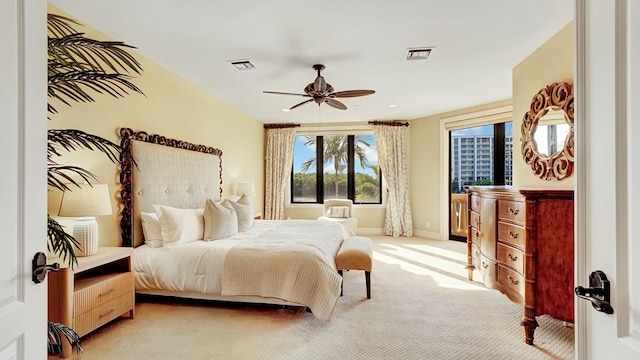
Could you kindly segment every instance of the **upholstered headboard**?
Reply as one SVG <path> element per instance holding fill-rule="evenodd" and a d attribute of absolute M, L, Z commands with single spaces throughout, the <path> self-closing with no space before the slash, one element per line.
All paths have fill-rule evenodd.
<path fill-rule="evenodd" d="M 195 208 L 204 205 L 208 197 L 218 201 L 222 195 L 222 150 L 168 138 L 160 135 L 150 135 L 143 131 L 136 132 L 128 128 L 122 128 L 120 132 L 122 149 L 120 182 L 122 186 L 121 195 L 124 205 L 121 216 L 122 246 L 140 246 L 143 242 L 143 238 L 140 217 L 141 212 L 154 212 L 153 205 L 165 205 L 182 208 Z M 132 154 L 133 162 L 128 155 Z"/>

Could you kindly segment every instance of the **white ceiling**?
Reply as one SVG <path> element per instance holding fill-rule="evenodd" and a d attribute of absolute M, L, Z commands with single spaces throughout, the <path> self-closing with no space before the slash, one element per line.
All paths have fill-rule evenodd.
<path fill-rule="evenodd" d="M 53 4 L 82 22 L 114 38 L 138 47 L 139 53 L 191 82 L 237 109 L 264 123 L 296 122 L 301 123 L 325 123 L 399 119 L 406 120 L 511 98 L 511 70 L 516 65 L 573 19 L 573 0 L 329 0 L 321 1 L 293 0 L 48 0 Z M 263 94 L 263 90 L 302 93 L 305 86 L 317 76 L 311 66 L 317 63 L 325 64 L 324 79 L 338 91 L 356 89 L 372 89 L 377 91 L 371 96 L 339 99 L 350 108 L 345 111 L 309 103 L 287 113 L 281 110 L 303 101 L 303 97 Z M 407 48 L 435 47 L 427 61 L 405 61 Z M 251 71 L 237 71 L 228 61 L 248 58 L 257 68 Z"/>

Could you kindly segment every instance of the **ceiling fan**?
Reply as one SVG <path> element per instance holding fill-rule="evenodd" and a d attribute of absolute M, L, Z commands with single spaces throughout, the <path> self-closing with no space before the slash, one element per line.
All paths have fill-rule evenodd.
<path fill-rule="evenodd" d="M 318 104 L 325 103 L 330 106 L 342 110 L 346 110 L 348 106 L 334 98 L 346 98 L 364 96 L 374 94 L 375 90 L 351 90 L 334 92 L 333 86 L 325 81 L 320 72 L 325 69 L 325 65 L 320 64 L 313 65 L 313 69 L 317 71 L 317 76 L 314 82 L 307 85 L 304 89 L 305 94 L 297 93 L 280 92 L 270 91 L 264 91 L 262 93 L 300 96 L 311 98 L 299 103 L 289 108 L 290 111 L 306 103 L 314 102 Z"/>

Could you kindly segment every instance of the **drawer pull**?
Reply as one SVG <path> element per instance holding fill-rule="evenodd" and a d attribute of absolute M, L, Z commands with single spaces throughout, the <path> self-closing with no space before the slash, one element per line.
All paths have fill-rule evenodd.
<path fill-rule="evenodd" d="M 99 294 L 98 296 L 101 297 L 101 296 L 105 296 L 115 291 L 117 289 L 112 288 L 104 292 Z"/>
<path fill-rule="evenodd" d="M 480 225 L 479 218 L 475 217 L 477 218 L 474 218 L 474 221 L 477 226 L 478 226 Z"/>
<path fill-rule="evenodd" d="M 517 261 L 518 257 L 519 256 L 514 256 L 509 253 L 507 253 L 507 257 L 512 261 Z"/>
<path fill-rule="evenodd" d="M 489 265 L 483 261 L 482 263 L 482 267 L 485 269 L 489 267 Z"/>
<path fill-rule="evenodd" d="M 515 280 L 511 275 L 507 275 L 509 276 L 507 277 L 509 281 L 512 285 L 517 285 L 519 284 L 519 280 Z"/>
<path fill-rule="evenodd" d="M 476 251 L 475 254 L 477 256 L 479 256 L 480 255 L 479 251 Z"/>
<path fill-rule="evenodd" d="M 514 209 L 510 207 L 509 206 L 508 210 L 510 214 L 515 216 L 516 215 L 519 213 L 519 209 L 518 208 Z"/>
<path fill-rule="evenodd" d="M 110 309 L 110 310 L 103 314 L 99 315 L 100 318 L 105 317 L 111 314 L 116 310 L 114 309 Z"/>
<path fill-rule="evenodd" d="M 508 234 L 511 238 L 516 239 L 519 237 L 519 233 L 515 233 L 510 230 L 508 230 Z"/>

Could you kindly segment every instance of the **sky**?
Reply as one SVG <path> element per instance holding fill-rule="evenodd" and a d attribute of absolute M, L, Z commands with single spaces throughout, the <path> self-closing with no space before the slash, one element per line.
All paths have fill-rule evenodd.
<path fill-rule="evenodd" d="M 294 159 L 294 172 L 301 172 L 300 168 L 301 164 L 312 158 L 315 158 L 315 149 L 310 149 L 304 145 L 306 138 L 305 136 L 295 136 Z M 378 158 L 373 134 L 367 134 L 363 135 L 357 135 L 367 142 L 370 146 L 366 153 L 370 163 L 374 164 L 378 164 Z M 374 176 L 374 172 L 370 168 L 365 169 L 361 167 L 359 161 L 356 159 L 355 169 L 357 173 L 365 173 Z M 334 173 L 333 162 L 325 164 L 324 171 L 326 173 Z M 311 168 L 306 173 L 315 173 L 315 168 Z"/>

